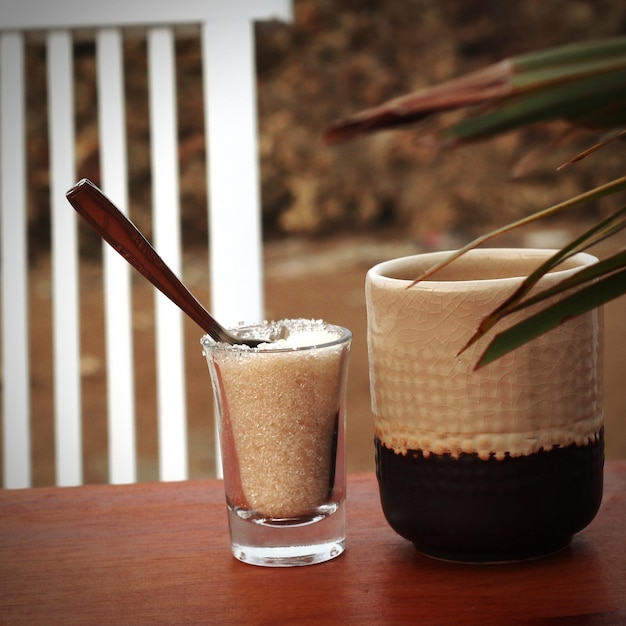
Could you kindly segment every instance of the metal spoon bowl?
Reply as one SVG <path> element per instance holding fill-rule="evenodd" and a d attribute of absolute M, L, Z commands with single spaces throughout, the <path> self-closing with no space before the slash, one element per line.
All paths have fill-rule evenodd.
<path fill-rule="evenodd" d="M 138 229 L 104 194 L 101 190 L 88 179 L 82 179 L 66 193 L 67 199 L 74 208 L 98 234 L 158 289 L 203 329 L 214 340 L 231 344 L 243 344 L 253 347 L 267 341 L 253 338 L 240 338 L 228 331 L 212 317 L 165 263 Z"/>

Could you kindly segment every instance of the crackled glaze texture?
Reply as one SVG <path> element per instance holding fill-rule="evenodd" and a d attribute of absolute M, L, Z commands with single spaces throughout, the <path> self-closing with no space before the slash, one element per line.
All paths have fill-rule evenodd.
<path fill-rule="evenodd" d="M 375 421 L 376 467 L 382 507 L 390 526 L 426 554 L 444 559 L 472 562 L 501 562 L 537 558 L 564 548 L 596 515 L 602 498 L 603 437 L 600 389 L 601 328 L 598 310 L 574 319 L 476 372 L 474 366 L 493 332 L 458 356 L 484 316 L 497 307 L 551 252 L 543 250 L 474 250 L 429 280 L 410 287 L 412 280 L 448 252 L 393 260 L 375 267 L 367 274 L 366 287 L 371 394 Z M 597 259 L 583 253 L 572 258 L 563 269 L 546 277 L 538 288 L 549 285 Z M 510 325 L 531 309 L 506 322 Z"/>
<path fill-rule="evenodd" d="M 411 280 L 446 253 L 409 257 L 380 264 L 368 272 L 366 290 L 372 402 L 377 437 L 389 448 L 400 454 L 412 449 L 437 454 L 477 453 L 480 458 L 527 455 L 557 445 L 583 444 L 593 439 L 602 426 L 600 387 L 600 323 L 598 310 L 575 319 L 478 371 L 472 369 L 493 335 L 493 331 L 461 355 L 457 356 L 484 316 L 492 310 L 521 283 L 522 278 L 548 256 L 545 250 L 476 250 L 437 275 L 408 289 Z M 581 264 L 595 262 L 594 257 L 582 254 L 570 260 L 564 270 L 551 273 L 540 285 L 546 286 L 577 270 Z"/>

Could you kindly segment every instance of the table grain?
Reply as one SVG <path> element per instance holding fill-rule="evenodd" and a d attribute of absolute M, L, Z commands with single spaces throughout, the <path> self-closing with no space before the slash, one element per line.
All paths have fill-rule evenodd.
<path fill-rule="evenodd" d="M 236 562 L 230 551 L 222 482 L 218 480 L 29 489 L 0 492 L 0 624 L 394 624 L 488 624 L 626 625 L 626 461 L 609 461 L 605 468 L 605 493 L 599 514 L 589 527 L 575 537 L 569 548 L 554 556 L 526 563 L 502 565 L 464 565 L 441 562 L 422 556 L 388 527 L 381 512 L 375 477 L 372 473 L 348 475 L 347 551 L 340 558 L 318 565 L 295 568 L 261 568 Z"/>

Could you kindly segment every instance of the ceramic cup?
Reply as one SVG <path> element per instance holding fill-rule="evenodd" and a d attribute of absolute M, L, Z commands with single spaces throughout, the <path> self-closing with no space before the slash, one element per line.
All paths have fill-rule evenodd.
<path fill-rule="evenodd" d="M 458 355 L 483 319 L 554 251 L 521 249 L 483 249 L 470 252 L 428 279 L 409 288 L 411 281 L 449 252 L 425 254 L 396 259 L 376 265 L 367 273 L 366 290 L 371 397 L 375 423 L 376 468 L 383 510 L 391 527 L 424 554 L 447 560 L 471 562 L 501 562 L 537 558 L 560 550 L 595 517 L 602 498 L 603 445 L 603 416 L 601 404 L 601 322 L 599 309 L 579 316 L 480 369 L 473 369 L 494 331 Z M 577 254 L 543 279 L 538 288 L 554 283 L 598 259 L 587 254 Z M 495 330 L 501 330 L 537 309 L 520 312 Z"/>

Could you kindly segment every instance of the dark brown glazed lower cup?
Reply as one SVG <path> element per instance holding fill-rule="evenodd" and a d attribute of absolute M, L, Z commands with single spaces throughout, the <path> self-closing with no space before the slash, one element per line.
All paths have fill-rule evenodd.
<path fill-rule="evenodd" d="M 376 468 L 382 506 L 387 521 L 398 534 L 413 542 L 417 550 L 429 556 L 447 560 L 482 563 L 520 561 L 548 555 L 560 550 L 569 544 L 573 536 L 592 521 L 600 506 L 603 486 L 604 442 L 603 430 L 594 440 L 583 446 L 571 445 L 520 457 L 505 456 L 501 461 L 494 457 L 484 460 L 473 454 L 462 454 L 458 459 L 447 455 L 425 455 L 420 451 L 409 451 L 406 455 L 396 454 L 376 439 Z"/>

